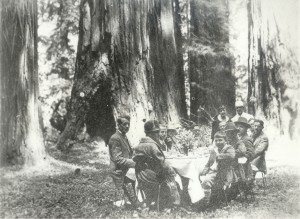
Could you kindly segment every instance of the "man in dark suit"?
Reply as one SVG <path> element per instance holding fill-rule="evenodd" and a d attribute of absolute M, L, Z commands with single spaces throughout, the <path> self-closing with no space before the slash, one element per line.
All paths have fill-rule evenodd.
<path fill-rule="evenodd" d="M 248 136 L 247 131 L 251 127 L 248 123 L 246 118 L 242 117 L 239 117 L 237 121 L 235 123 L 236 126 L 239 131 L 238 135 L 239 139 L 239 140 L 243 142 L 246 148 L 245 158 L 247 159 L 243 164 L 244 172 L 245 170 L 245 175 L 246 179 L 250 179 L 249 180 L 253 178 L 253 172 L 252 170 L 250 161 L 253 159 L 254 153 L 253 141 L 251 137 Z"/>
<path fill-rule="evenodd" d="M 256 166 L 258 170 L 266 174 L 267 171 L 265 158 L 265 154 L 267 150 L 269 145 L 269 141 L 267 136 L 266 136 L 262 130 L 263 130 L 264 126 L 264 122 L 261 120 L 256 119 L 254 122 L 253 138 L 254 154 L 254 158 L 251 163 L 255 166 Z"/>
<path fill-rule="evenodd" d="M 168 165 L 165 161 L 165 157 L 163 152 L 159 145 L 159 135 L 160 129 L 159 124 L 157 120 L 148 120 L 144 125 L 144 129 L 146 136 L 140 140 L 140 142 L 136 148 L 135 146 L 133 159 L 136 163 L 135 169 L 138 182 L 140 187 L 145 194 L 147 203 L 150 204 L 152 200 L 156 200 L 157 195 L 158 191 L 158 186 L 160 183 L 162 187 L 161 192 L 162 202 L 167 206 L 178 206 L 180 203 L 180 198 L 176 183 L 175 178 L 176 173 L 172 167 Z"/>
<path fill-rule="evenodd" d="M 117 194 L 124 198 L 124 194 L 123 187 L 124 180 L 129 180 L 126 176 L 127 171 L 131 168 L 135 168 L 135 162 L 131 159 L 133 151 L 131 146 L 125 134 L 129 131 L 130 123 L 130 117 L 126 115 L 124 116 L 120 116 L 117 120 L 118 129 L 117 129 L 116 133 L 112 135 L 110 139 L 108 144 L 109 146 L 110 164 L 111 176 L 114 182 L 117 189 Z"/>

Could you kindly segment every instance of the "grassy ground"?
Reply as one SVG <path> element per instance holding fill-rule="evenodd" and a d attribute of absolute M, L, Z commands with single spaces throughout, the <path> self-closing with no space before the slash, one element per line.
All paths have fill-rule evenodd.
<path fill-rule="evenodd" d="M 204 212 L 190 212 L 183 209 L 179 209 L 171 212 L 164 212 L 158 213 L 154 211 L 149 212 L 145 211 L 141 212 L 130 208 L 117 208 L 112 205 L 114 198 L 114 186 L 108 174 L 107 157 L 106 149 L 101 150 L 95 145 L 76 144 L 70 154 L 64 155 L 57 151 L 52 147 L 48 147 L 48 152 L 57 159 L 63 159 L 72 165 L 69 165 L 49 158 L 50 165 L 44 166 L 37 169 L 22 171 L 14 169 L 1 169 L 1 188 L 0 193 L 1 197 L 0 214 L 1 218 L 99 218 L 173 218 L 280 218 L 299 218 L 300 214 L 300 201 L 299 170 L 296 165 L 281 162 L 276 159 L 270 158 L 268 161 L 269 167 L 268 182 L 268 186 L 264 195 L 263 189 L 256 188 L 255 200 L 248 204 L 242 203 L 237 200 L 230 202 L 228 206 L 221 205 L 214 209 L 209 209 Z"/>

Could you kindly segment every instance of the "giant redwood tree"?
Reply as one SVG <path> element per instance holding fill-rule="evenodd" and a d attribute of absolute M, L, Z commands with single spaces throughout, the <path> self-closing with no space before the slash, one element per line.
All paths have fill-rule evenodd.
<path fill-rule="evenodd" d="M 0 119 L 1 123 L 0 130 L 1 165 L 10 164 L 35 164 L 44 159 L 44 149 L 42 133 L 40 126 L 38 100 L 38 90 L 37 47 L 37 4 L 36 0 L 22 0 L 18 1 L 12 0 L 2 0 L 0 3 L 0 20 L 1 24 L 0 41 L 0 68 L 1 73 L 0 80 L 1 103 Z"/>
<path fill-rule="evenodd" d="M 85 124 L 86 130 L 91 136 L 102 136 L 106 141 L 115 130 L 115 120 L 118 115 L 125 113 L 132 117 L 129 136 L 136 136 L 132 140 L 137 140 L 143 133 L 143 121 L 150 118 L 156 118 L 163 122 L 173 123 L 178 122 L 179 118 L 186 115 L 184 88 L 184 80 L 180 26 L 177 20 L 178 1 L 150 0 L 130 1 L 108 0 L 100 1 L 82 0 L 80 7 L 80 17 L 78 49 L 74 81 L 67 118 L 67 125 L 58 142 L 58 148 L 66 149 L 69 139 L 74 139 Z"/>
<path fill-rule="evenodd" d="M 248 85 L 248 102 L 250 111 L 256 116 L 265 118 L 278 127 L 283 131 L 283 126 L 288 126 L 288 131 L 292 139 L 295 132 L 299 132 L 296 122 L 299 109 L 299 64 L 293 43 L 296 43 L 291 39 L 299 40 L 294 35 L 292 39 L 290 34 L 295 31 L 298 24 L 292 20 L 296 14 L 293 13 L 294 1 L 283 2 L 278 0 L 273 1 L 271 6 L 267 0 L 250 0 L 247 7 L 248 13 L 248 72 L 249 76 Z M 290 16 L 282 16 L 282 11 L 286 13 L 282 8 L 290 10 Z M 283 119 L 283 110 L 288 111 L 289 117 Z M 293 18 L 289 20 L 286 18 Z"/>

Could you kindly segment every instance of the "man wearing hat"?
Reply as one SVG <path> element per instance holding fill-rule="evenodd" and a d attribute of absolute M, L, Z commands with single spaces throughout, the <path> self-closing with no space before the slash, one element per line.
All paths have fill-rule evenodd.
<path fill-rule="evenodd" d="M 247 119 L 248 122 L 252 117 L 253 119 L 253 116 L 252 115 L 245 112 L 244 113 L 245 108 L 244 107 L 244 103 L 242 101 L 238 100 L 239 101 L 236 101 L 235 105 L 237 114 L 232 118 L 231 119 L 232 122 L 236 122 L 237 121 L 239 117 L 243 117 Z"/>
<path fill-rule="evenodd" d="M 159 146 L 159 135 L 160 129 L 159 124 L 157 120 L 148 120 L 144 125 L 144 129 L 146 136 L 140 140 L 140 142 L 137 147 L 135 147 L 133 155 L 133 159 L 136 163 L 135 169 L 138 182 L 139 186 L 145 193 L 148 204 L 153 200 L 156 201 L 157 194 L 158 190 L 158 186 L 160 183 L 162 187 L 161 191 L 165 192 L 169 191 L 167 196 L 160 195 L 163 197 L 168 197 L 173 205 L 180 205 L 180 198 L 175 180 L 175 176 L 176 174 L 172 167 L 169 166 L 165 161 L 165 157 L 163 152 Z"/>
<path fill-rule="evenodd" d="M 225 128 L 225 131 L 227 139 L 228 144 L 234 147 L 236 153 L 235 154 L 235 163 L 234 167 L 237 175 L 241 178 L 245 178 L 245 176 L 243 172 L 240 168 L 238 164 L 238 159 L 242 157 L 245 157 L 247 150 L 244 143 L 240 140 L 239 140 L 237 135 L 239 130 L 238 130 L 233 122 L 228 122 Z"/>
<path fill-rule="evenodd" d="M 239 131 L 238 134 L 239 140 L 243 142 L 246 148 L 245 158 L 248 160 L 243 164 L 243 166 L 245 171 L 245 175 L 246 179 L 250 180 L 253 179 L 253 174 L 250 162 L 253 159 L 254 155 L 254 150 L 252 138 L 248 136 L 247 131 L 250 127 L 251 128 L 250 124 L 248 124 L 247 119 L 243 117 L 239 117 L 237 121 L 235 123 L 236 126 Z"/>
<path fill-rule="evenodd" d="M 226 109 L 224 105 L 221 105 L 218 110 L 219 114 L 218 114 L 212 119 L 214 120 L 212 124 L 212 129 L 211 136 L 212 142 L 214 139 L 214 135 L 217 131 L 221 131 L 220 130 L 219 124 L 222 123 L 227 123 L 229 121 L 229 117 L 226 114 Z"/>

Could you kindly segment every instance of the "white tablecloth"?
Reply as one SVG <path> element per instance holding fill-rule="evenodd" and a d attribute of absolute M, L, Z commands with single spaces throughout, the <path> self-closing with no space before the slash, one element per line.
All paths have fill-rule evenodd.
<path fill-rule="evenodd" d="M 180 157 L 166 158 L 166 162 L 181 176 L 185 177 L 189 179 L 188 192 L 191 199 L 191 202 L 194 203 L 200 200 L 204 197 L 204 192 L 199 179 L 200 174 L 203 170 L 209 158 L 209 156 L 202 157 L 188 156 L 183 156 L 185 157 Z"/>

